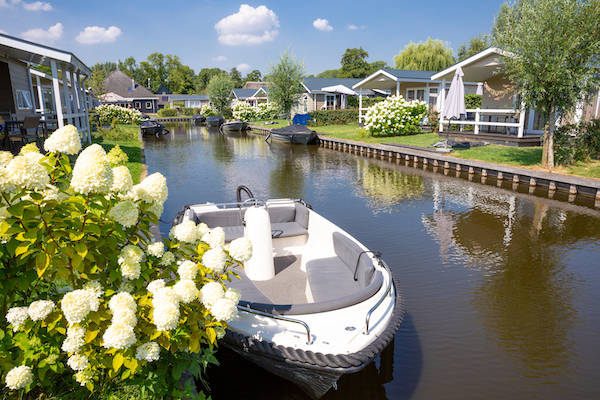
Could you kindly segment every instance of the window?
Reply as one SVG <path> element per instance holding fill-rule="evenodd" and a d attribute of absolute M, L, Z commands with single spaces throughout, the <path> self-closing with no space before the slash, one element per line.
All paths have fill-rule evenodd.
<path fill-rule="evenodd" d="M 406 91 L 408 92 L 407 93 L 406 100 L 410 101 L 415 99 L 415 91 L 414 89 L 410 89 Z"/>
<path fill-rule="evenodd" d="M 333 109 L 335 105 L 335 101 L 336 97 L 335 95 L 326 95 L 326 108 L 329 109 Z"/>
<path fill-rule="evenodd" d="M 304 95 L 303 98 L 303 105 L 304 113 L 307 113 L 308 111 L 308 95 Z"/>
<path fill-rule="evenodd" d="M 140 109 L 141 107 L 141 103 L 138 101 L 137 100 L 134 104 L 134 106 L 136 109 Z"/>
<path fill-rule="evenodd" d="M 33 108 L 31 96 L 30 92 L 25 90 L 16 90 L 17 106 L 18 109 L 31 109 Z"/>
<path fill-rule="evenodd" d="M 425 90 L 423 89 L 418 89 L 416 92 L 416 99 L 422 101 L 424 100 L 424 96 Z"/>
<path fill-rule="evenodd" d="M 146 102 L 146 109 L 152 109 L 152 102 L 148 102 L 150 101 Z"/>

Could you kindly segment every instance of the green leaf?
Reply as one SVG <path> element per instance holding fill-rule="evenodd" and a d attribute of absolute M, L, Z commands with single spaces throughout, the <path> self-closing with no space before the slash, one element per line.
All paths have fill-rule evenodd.
<path fill-rule="evenodd" d="M 21 243 L 15 250 L 15 256 L 18 256 L 23 254 L 27 252 L 31 243 Z"/>
<path fill-rule="evenodd" d="M 69 237 L 71 241 L 78 241 L 82 239 L 84 237 L 85 233 L 83 232 L 69 232 Z"/>
<path fill-rule="evenodd" d="M 116 353 L 113 358 L 112 363 L 113 371 L 114 369 L 115 373 L 119 370 L 123 363 L 124 359 L 122 353 Z"/>
<path fill-rule="evenodd" d="M 48 267 L 50 263 L 50 257 L 45 253 L 38 253 L 35 258 L 36 262 L 36 268 L 38 277 L 41 278 L 44 274 Z"/>
<path fill-rule="evenodd" d="M 208 328 L 207 327 L 206 332 L 211 344 L 214 344 L 216 340 L 216 333 L 214 329 L 212 328 Z"/>

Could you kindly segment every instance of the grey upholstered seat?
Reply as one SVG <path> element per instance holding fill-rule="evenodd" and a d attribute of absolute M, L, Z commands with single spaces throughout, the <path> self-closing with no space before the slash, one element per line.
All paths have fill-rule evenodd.
<path fill-rule="evenodd" d="M 348 270 L 343 262 L 337 257 L 331 257 L 312 260 L 306 263 L 306 268 L 310 290 L 315 302 L 323 302 L 347 296 L 360 290 L 359 283 L 354 281 L 352 273 Z"/>

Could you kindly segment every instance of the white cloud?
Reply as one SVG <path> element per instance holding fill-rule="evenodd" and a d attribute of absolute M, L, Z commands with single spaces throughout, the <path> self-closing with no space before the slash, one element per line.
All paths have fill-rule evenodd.
<path fill-rule="evenodd" d="M 226 61 L 227 59 L 227 57 L 222 55 L 218 55 L 220 56 L 213 57 L 213 61 L 222 62 Z"/>
<path fill-rule="evenodd" d="M 53 44 L 57 40 L 61 38 L 63 33 L 63 26 L 61 23 L 57 23 L 46 30 L 41 28 L 37 28 L 26 31 L 20 34 L 25 39 L 33 42 L 37 42 L 49 44 Z"/>
<path fill-rule="evenodd" d="M 84 28 L 84 30 L 77 35 L 76 39 L 79 43 L 86 44 L 92 44 L 107 43 L 114 42 L 121 34 L 121 29 L 115 26 L 111 26 L 107 28 L 96 26 L 89 26 Z"/>
<path fill-rule="evenodd" d="M 317 18 L 317 19 L 313 21 L 313 25 L 317 30 L 324 31 L 331 31 L 334 29 L 333 28 L 329 23 L 327 19 Z"/>
<path fill-rule="evenodd" d="M 24 10 L 25 9 L 29 11 L 51 11 L 53 8 L 51 4 L 47 2 L 35 1 L 36 2 L 28 3 L 23 3 Z"/>
<path fill-rule="evenodd" d="M 349 30 L 361 30 L 366 29 L 366 26 L 364 25 L 360 25 L 360 26 L 353 24 L 351 24 L 347 26 L 348 31 Z"/>
<path fill-rule="evenodd" d="M 5 34 L 9 34 L 7 32 L 1 29 L 0 28 L 0 33 Z"/>
<path fill-rule="evenodd" d="M 273 41 L 278 34 L 279 22 L 277 15 L 271 10 L 262 5 L 255 8 L 246 4 L 241 4 L 238 12 L 225 17 L 215 24 L 215 29 L 218 34 L 218 39 L 220 43 L 231 46 L 240 45 L 256 45 L 266 42 Z"/>
<path fill-rule="evenodd" d="M 11 5 L 15 5 L 20 3 L 22 1 L 20 0 L 0 0 L 0 7 L 7 7 Z"/>
<path fill-rule="evenodd" d="M 245 63 L 241 63 L 235 68 L 241 72 L 246 72 L 250 70 L 251 68 L 251 66 L 249 64 Z"/>

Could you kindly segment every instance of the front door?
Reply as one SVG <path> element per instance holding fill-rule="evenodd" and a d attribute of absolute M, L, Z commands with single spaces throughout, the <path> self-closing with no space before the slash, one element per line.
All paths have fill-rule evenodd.
<path fill-rule="evenodd" d="M 4 62 L 0 62 L 0 115 L 8 120 L 9 114 L 15 113 L 15 109 L 13 93 L 13 89 L 12 87 L 8 64 Z"/>

